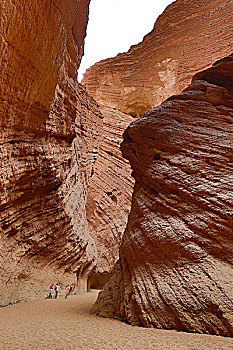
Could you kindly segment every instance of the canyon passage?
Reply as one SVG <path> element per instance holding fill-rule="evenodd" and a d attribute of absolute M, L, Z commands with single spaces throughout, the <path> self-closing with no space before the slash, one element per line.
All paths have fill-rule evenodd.
<path fill-rule="evenodd" d="M 2 0 L 0 7 L 1 16 L 0 77 L 0 255 L 1 273 L 0 306 L 8 306 L 0 310 L 4 318 L 15 312 L 27 316 L 27 308 L 35 315 L 37 306 L 50 302 L 51 312 L 69 305 L 70 314 L 83 301 L 88 312 L 87 322 L 102 322 L 104 326 L 132 329 L 135 337 L 144 330 L 129 325 L 153 328 L 144 333 L 153 338 L 151 348 L 164 348 L 154 342 L 156 335 L 168 334 L 168 338 L 179 337 L 177 349 L 194 349 L 198 345 L 180 331 L 207 334 L 199 338 L 207 341 L 203 348 L 213 346 L 217 335 L 228 338 L 219 338 L 219 349 L 232 349 L 233 323 L 233 176 L 232 168 L 233 154 L 233 33 L 232 22 L 233 4 L 231 0 L 176 0 L 158 17 L 152 30 L 140 43 L 131 47 L 126 53 L 98 62 L 87 70 L 80 85 L 77 80 L 77 70 L 82 59 L 89 12 L 89 0 L 60 0 L 35 2 Z M 56 308 L 55 300 L 44 300 L 52 283 L 60 282 L 62 292 Z M 89 349 L 108 348 L 124 349 L 124 344 L 106 339 L 106 345 L 86 342 Z M 1 335 L 5 349 L 30 347 L 28 341 L 19 343 L 21 329 L 12 345 L 6 339 L 6 334 Z M 73 285 L 73 292 L 68 304 L 63 303 L 65 285 Z M 75 340 L 70 344 L 56 345 L 58 349 L 76 349 Z M 60 319 L 76 324 L 76 317 L 69 318 L 65 310 Z M 48 332 L 48 338 L 59 339 L 52 326 Z M 95 303 L 96 293 L 82 294 L 93 289 L 102 289 Z M 8 323 L 10 335 L 16 325 Z M 147 340 L 140 348 L 149 348 Z M 44 343 L 43 347 L 52 348 L 52 344 Z M 170 333 L 158 333 L 159 328 Z M 95 315 L 107 318 L 101 321 Z M 16 304 L 29 300 L 29 304 Z M 135 349 L 130 342 L 128 349 Z M 75 339 L 74 329 L 71 338 Z"/>

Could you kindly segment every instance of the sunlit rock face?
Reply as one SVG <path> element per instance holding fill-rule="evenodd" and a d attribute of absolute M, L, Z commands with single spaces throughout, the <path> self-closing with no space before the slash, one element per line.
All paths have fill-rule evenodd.
<path fill-rule="evenodd" d="M 0 303 L 4 305 L 23 300 L 46 296 L 49 284 L 58 282 L 62 284 L 76 282 L 76 273 L 78 277 L 78 289 L 86 290 L 87 274 L 94 265 L 96 257 L 96 247 L 88 231 L 85 209 L 88 184 L 98 152 L 99 142 L 99 131 L 102 126 L 102 116 L 95 102 L 77 82 L 76 73 L 83 51 L 83 43 L 88 15 L 89 0 L 53 1 L 15 1 L 2 0 L 1 5 L 1 47 L 0 51 L 1 67 L 0 84 L 2 89 L 0 108 L 1 117 L 0 154 L 0 238 L 1 288 Z"/>
<path fill-rule="evenodd" d="M 106 106 L 112 107 L 137 117 L 149 109 L 160 104 L 171 95 L 181 92 L 190 82 L 193 74 L 206 68 L 216 61 L 232 52 L 233 38 L 232 34 L 233 4 L 232 0 L 192 0 L 177 0 L 169 6 L 157 20 L 151 33 L 145 36 L 143 41 L 137 45 L 131 47 L 127 53 L 120 54 L 115 57 L 98 62 L 87 71 L 82 82 L 96 101 Z"/>
<path fill-rule="evenodd" d="M 123 155 L 130 161 L 136 182 L 134 190 L 131 211 L 120 249 L 120 259 L 115 268 L 115 274 L 100 294 L 92 311 L 100 315 L 119 318 L 131 324 L 144 326 L 233 336 L 233 214 L 232 210 L 233 196 L 232 186 L 233 180 L 232 164 L 233 158 L 233 55 L 214 63 L 212 68 L 203 71 L 194 76 L 191 84 L 181 94 L 173 96 L 158 107 L 148 111 L 139 119 L 131 124 L 125 132 L 122 147 Z"/>
<path fill-rule="evenodd" d="M 103 118 L 103 127 L 98 158 L 95 164 L 95 170 L 90 182 L 88 192 L 86 209 L 89 229 L 91 235 L 96 243 L 97 251 L 97 264 L 95 269 L 91 274 L 89 279 L 90 287 L 97 288 L 101 288 L 111 275 L 114 264 L 119 256 L 119 245 L 126 226 L 131 205 L 131 197 L 133 190 L 133 179 L 131 176 L 131 168 L 129 162 L 123 158 L 120 149 L 120 144 L 123 140 L 123 134 L 128 125 L 133 121 L 132 117 L 113 109 L 105 107 L 100 108 Z"/>

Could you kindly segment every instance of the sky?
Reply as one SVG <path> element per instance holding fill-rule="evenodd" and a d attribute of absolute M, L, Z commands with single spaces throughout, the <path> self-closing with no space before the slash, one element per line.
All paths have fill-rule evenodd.
<path fill-rule="evenodd" d="M 116 56 L 118 53 L 128 51 L 131 46 L 142 41 L 143 37 L 151 31 L 157 18 L 167 6 L 175 0 L 91 0 L 90 6 L 89 19 L 87 30 L 87 35 L 85 40 L 84 53 L 80 67 L 78 71 L 78 79 L 80 82 L 86 69 L 95 63 L 103 59 Z"/>

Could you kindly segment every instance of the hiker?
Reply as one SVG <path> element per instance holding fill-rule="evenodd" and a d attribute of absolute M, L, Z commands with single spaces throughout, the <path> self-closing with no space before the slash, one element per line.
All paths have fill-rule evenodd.
<path fill-rule="evenodd" d="M 54 290 L 55 288 L 55 299 L 57 299 L 58 294 L 60 290 L 60 286 L 58 282 L 57 285 L 56 283 Z"/>
<path fill-rule="evenodd" d="M 76 284 L 72 284 L 70 287 L 69 295 L 70 293 L 71 295 L 71 291 L 74 291 L 75 285 Z"/>
<path fill-rule="evenodd" d="M 65 298 L 66 300 L 70 292 L 70 287 L 68 284 L 66 287 L 66 293 Z"/>
<path fill-rule="evenodd" d="M 52 283 L 49 288 L 49 299 L 52 298 L 53 298 L 53 294 L 54 288 L 53 290 L 54 286 Z"/>

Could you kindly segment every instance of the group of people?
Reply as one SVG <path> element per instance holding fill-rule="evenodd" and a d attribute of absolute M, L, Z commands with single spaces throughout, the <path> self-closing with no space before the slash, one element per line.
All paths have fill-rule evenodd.
<path fill-rule="evenodd" d="M 59 283 L 56 283 L 56 285 L 52 284 L 50 285 L 49 290 L 49 294 L 48 298 L 51 299 L 53 298 L 54 292 L 55 294 L 54 298 L 57 299 L 58 295 L 60 292 L 61 287 L 60 287 Z M 65 298 L 66 300 L 68 296 L 71 292 L 73 288 L 73 286 L 67 285 L 66 286 L 65 291 L 66 295 L 65 293 Z"/>

